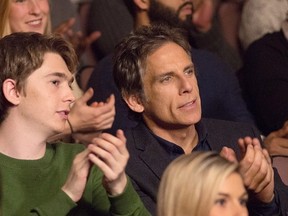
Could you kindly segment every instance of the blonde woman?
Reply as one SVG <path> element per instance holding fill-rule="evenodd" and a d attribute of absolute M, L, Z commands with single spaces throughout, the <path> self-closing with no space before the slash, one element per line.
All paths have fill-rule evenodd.
<path fill-rule="evenodd" d="M 87 144 L 91 142 L 94 137 L 98 135 L 103 130 L 111 127 L 113 123 L 115 114 L 115 107 L 114 105 L 115 101 L 114 96 L 111 95 L 106 102 L 94 103 L 90 106 L 87 105 L 88 100 L 93 96 L 93 90 L 91 89 L 87 90 L 83 95 L 76 82 L 73 82 L 73 92 L 75 97 L 78 98 L 74 104 L 69 115 L 69 126 L 68 123 L 64 132 L 53 138 L 54 139 L 62 138 L 65 136 L 69 136 L 72 134 L 75 139 L 82 143 Z M 37 32 L 43 34 L 47 34 L 51 33 L 51 28 L 50 11 L 49 0 L 0 0 L 0 38 L 15 32 Z M 75 42 L 76 38 L 81 36 L 75 34 L 74 36 L 69 29 L 69 24 L 65 25 L 65 23 L 56 31 L 62 35 L 62 36 Z M 73 47 L 77 46 L 77 43 L 73 43 Z M 94 38 L 98 35 L 94 34 Z M 91 40 L 90 35 L 88 40 Z"/>
<path fill-rule="evenodd" d="M 230 162 L 213 152 L 193 152 L 192 154 L 180 156 L 168 166 L 163 175 L 160 185 L 158 196 L 158 216 L 229 216 L 233 215 L 246 216 L 248 215 L 248 211 L 246 207 L 246 203 L 248 199 L 248 195 L 245 189 L 242 178 L 238 172 L 238 168 L 237 164 Z"/>

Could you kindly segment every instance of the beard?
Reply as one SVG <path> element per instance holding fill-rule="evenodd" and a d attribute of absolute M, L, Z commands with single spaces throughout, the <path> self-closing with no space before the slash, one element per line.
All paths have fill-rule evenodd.
<path fill-rule="evenodd" d="M 172 27 L 178 27 L 183 28 L 187 30 L 193 28 L 192 21 L 192 14 L 186 16 L 185 20 L 180 20 L 179 15 L 183 7 L 187 5 L 191 5 L 193 6 L 191 2 L 186 2 L 180 6 L 179 7 L 176 11 L 164 5 L 156 0 L 150 0 L 150 7 L 148 11 L 148 15 L 150 19 L 151 23 L 163 23 Z"/>

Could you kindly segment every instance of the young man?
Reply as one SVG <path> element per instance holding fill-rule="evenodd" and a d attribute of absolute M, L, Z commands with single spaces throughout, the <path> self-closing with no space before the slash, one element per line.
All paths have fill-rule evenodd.
<path fill-rule="evenodd" d="M 90 214 L 111 215 L 149 215 L 144 207 L 125 174 L 125 168 L 129 155 L 125 145 L 125 137 L 122 131 L 117 131 L 117 137 L 106 134 L 94 139 L 94 143 L 89 145 L 86 149 L 82 146 L 75 144 L 71 145 L 62 143 L 46 144 L 47 139 L 63 130 L 67 121 L 70 110 L 70 106 L 74 99 L 71 88 L 76 67 L 76 54 L 70 45 L 64 39 L 51 36 L 46 36 L 36 33 L 15 33 L 0 39 L 0 79 L 1 83 L 0 106 L 0 179 L 1 183 L 0 194 L 0 205 L 1 215 L 65 215 L 69 214 L 84 215 Z"/>
<path fill-rule="evenodd" d="M 259 141 L 260 135 L 254 127 L 247 124 L 219 120 L 201 119 L 201 101 L 196 76 L 197 71 L 191 59 L 191 49 L 180 30 L 161 25 L 140 28 L 122 41 L 116 48 L 115 54 L 114 75 L 115 81 L 126 103 L 135 114 L 141 117 L 143 121 L 136 127 L 125 132 L 127 139 L 127 145 L 130 155 L 126 171 L 133 181 L 134 185 L 142 200 L 151 213 L 155 213 L 157 193 L 158 187 L 162 173 L 171 161 L 180 155 L 199 150 L 203 151 L 212 150 L 220 152 L 230 160 L 236 161 L 236 155 L 239 160 L 241 172 L 243 176 L 245 185 L 251 193 L 250 200 L 248 204 L 250 215 L 279 215 L 281 206 L 283 215 L 287 210 L 287 204 L 281 204 L 287 202 L 287 192 L 282 182 L 278 182 L 278 175 L 276 174 L 276 183 L 274 188 L 273 170 L 268 152 L 262 148 Z M 238 141 L 240 149 L 237 145 Z"/>

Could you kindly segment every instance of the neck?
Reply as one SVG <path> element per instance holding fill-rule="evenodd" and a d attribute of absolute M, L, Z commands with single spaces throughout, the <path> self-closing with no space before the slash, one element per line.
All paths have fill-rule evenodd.
<path fill-rule="evenodd" d="M 194 148 L 198 143 L 198 134 L 195 128 L 195 125 L 191 125 L 187 127 L 184 127 L 180 129 L 179 128 L 175 129 L 169 129 L 160 127 L 156 125 L 151 125 L 147 124 L 148 128 L 155 134 L 160 137 L 179 146 L 184 150 L 185 154 L 189 154 Z"/>
<path fill-rule="evenodd" d="M 150 20 L 146 11 L 142 10 L 144 11 L 142 11 L 138 13 L 137 14 L 134 21 L 134 28 L 136 29 L 142 26 L 149 26 L 150 24 Z"/>
<path fill-rule="evenodd" d="M 43 158 L 46 148 L 46 137 L 38 133 L 40 132 L 36 130 L 35 127 L 29 127 L 29 125 L 21 123 L 21 118 L 12 119 L 9 115 L 0 126 L 0 152 L 5 155 L 17 159 L 30 160 Z"/>

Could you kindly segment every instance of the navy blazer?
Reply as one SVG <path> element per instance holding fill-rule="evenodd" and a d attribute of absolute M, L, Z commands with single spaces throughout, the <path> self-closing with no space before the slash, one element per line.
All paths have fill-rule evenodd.
<path fill-rule="evenodd" d="M 148 128 L 141 122 L 137 127 L 125 131 L 125 135 L 127 139 L 127 147 L 131 155 L 126 168 L 126 172 L 131 179 L 135 188 L 147 209 L 154 215 L 156 215 L 156 204 L 158 188 L 162 174 L 172 159 L 167 157 L 167 153 L 150 132 Z M 203 119 L 197 124 L 202 124 L 208 134 L 207 141 L 212 149 L 213 150 L 219 152 L 221 151 L 222 147 L 226 146 L 231 148 L 235 151 L 238 158 L 241 158 L 241 153 L 237 143 L 237 139 L 247 136 L 256 137 L 260 139 L 260 135 L 257 129 L 249 124 L 226 121 L 207 119 Z M 287 212 L 288 194 L 288 189 L 281 181 L 276 172 L 275 174 L 277 185 L 275 189 L 278 195 L 281 195 L 281 202 L 286 203 L 283 207 L 283 212 Z M 279 202 L 278 197 L 276 202 Z"/>

